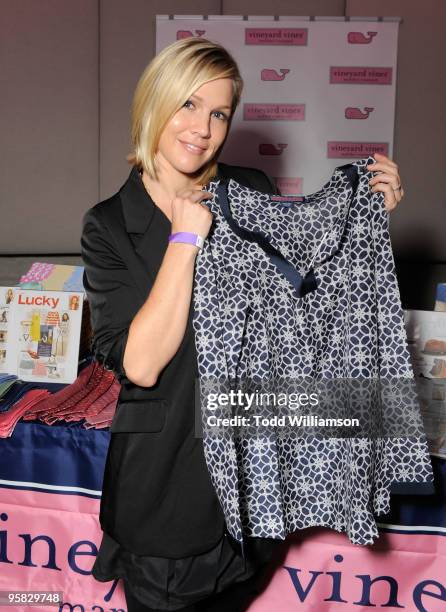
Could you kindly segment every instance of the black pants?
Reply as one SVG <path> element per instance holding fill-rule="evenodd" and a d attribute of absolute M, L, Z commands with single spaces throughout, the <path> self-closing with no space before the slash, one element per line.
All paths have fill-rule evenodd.
<path fill-rule="evenodd" d="M 259 593 L 262 587 L 266 572 L 266 566 L 249 579 L 232 585 L 224 591 L 218 594 L 211 596 L 192 605 L 178 609 L 178 612 L 229 612 L 245 612 L 249 606 Z M 130 591 L 126 581 L 124 579 L 124 588 L 127 607 L 127 612 L 162 612 L 157 609 L 147 607 L 135 597 Z"/>

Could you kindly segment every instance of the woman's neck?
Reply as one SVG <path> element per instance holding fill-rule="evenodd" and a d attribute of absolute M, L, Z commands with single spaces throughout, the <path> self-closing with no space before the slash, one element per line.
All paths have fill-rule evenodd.
<path fill-rule="evenodd" d="M 147 190 L 156 197 L 165 200 L 171 201 L 176 196 L 179 191 L 187 189 L 201 189 L 203 185 L 199 183 L 194 179 L 179 173 L 175 176 L 164 177 L 163 173 L 159 173 L 159 180 L 157 181 L 150 178 L 144 169 L 142 173 L 142 180 Z"/>
<path fill-rule="evenodd" d="M 141 174 L 142 181 L 149 195 L 158 208 L 160 208 L 169 220 L 172 221 L 172 209 L 171 205 L 172 201 L 176 196 L 178 192 L 184 189 L 201 189 L 202 185 L 192 181 L 177 181 L 174 185 L 169 181 L 167 185 L 164 180 L 155 181 L 151 179 L 144 170 Z"/>

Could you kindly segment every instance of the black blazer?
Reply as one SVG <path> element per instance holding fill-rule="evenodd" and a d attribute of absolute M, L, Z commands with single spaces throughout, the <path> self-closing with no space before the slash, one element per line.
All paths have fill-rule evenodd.
<path fill-rule="evenodd" d="M 147 298 L 163 258 L 171 226 L 169 221 L 148 195 L 136 166 L 118 193 L 88 210 L 83 219 L 81 250 L 85 268 L 84 283 L 90 308 L 92 327 L 94 331 L 93 351 L 97 359 L 114 372 L 122 385 L 111 429 L 111 439 L 106 461 L 100 510 L 100 521 L 102 529 L 129 551 L 137 554 L 175 558 L 190 556 L 206 551 L 218 542 L 225 530 L 224 516 L 212 485 L 205 462 L 201 438 L 195 437 L 194 421 L 195 383 L 198 376 L 192 323 L 193 303 L 190 309 L 186 331 L 178 351 L 161 373 L 156 384 L 149 388 L 136 385 L 127 379 L 123 366 L 123 357 L 130 323 Z M 219 163 L 217 177 L 229 177 L 246 186 L 269 193 L 279 193 L 271 180 L 263 171 Z"/>

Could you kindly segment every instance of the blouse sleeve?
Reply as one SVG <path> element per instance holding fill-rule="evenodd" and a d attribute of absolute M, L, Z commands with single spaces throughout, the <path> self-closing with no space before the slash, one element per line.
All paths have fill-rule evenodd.
<path fill-rule="evenodd" d="M 91 321 L 93 332 L 93 352 L 96 358 L 108 369 L 113 370 L 119 381 L 126 376 L 123 366 L 123 360 L 130 324 L 134 314 L 131 308 L 132 297 L 134 289 L 131 277 L 123 261 L 119 256 L 108 231 L 100 222 L 94 210 L 90 209 L 84 216 L 82 224 L 81 253 L 84 265 L 84 272 L 83 281 L 89 304 Z"/>

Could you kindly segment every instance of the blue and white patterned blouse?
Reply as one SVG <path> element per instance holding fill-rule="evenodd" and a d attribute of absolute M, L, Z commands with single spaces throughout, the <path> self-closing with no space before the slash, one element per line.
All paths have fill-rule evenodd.
<path fill-rule="evenodd" d="M 193 295 L 195 336 L 200 380 L 204 452 L 210 475 L 224 512 L 229 533 L 243 544 L 243 536 L 285 538 L 287 534 L 311 526 L 324 526 L 346 533 L 353 544 L 371 544 L 378 535 L 374 514 L 382 515 L 390 511 L 390 490 L 399 483 L 420 485 L 432 482 L 431 464 L 413 388 L 413 375 L 408 353 L 402 311 L 382 193 L 372 193 L 368 184 L 373 175 L 365 167 L 374 160 L 370 157 L 336 168 L 330 180 L 317 192 L 302 198 L 280 198 L 244 187 L 232 179 L 210 182 L 205 189 L 216 196 L 206 202 L 214 215 L 214 222 L 202 251 L 197 255 Z M 226 426 L 215 427 L 215 417 L 234 417 L 234 408 L 225 404 L 209 410 L 207 400 L 211 391 L 241 388 L 252 392 L 258 383 L 276 391 L 302 390 L 319 382 L 322 386 L 330 380 L 334 411 L 347 417 L 355 413 L 369 415 L 380 434 L 357 436 L 350 434 L 330 436 L 316 427 L 311 434 L 295 427 L 254 427 Z M 243 409 L 236 413 L 252 417 L 256 412 L 273 416 L 291 411 L 277 408 Z"/>

